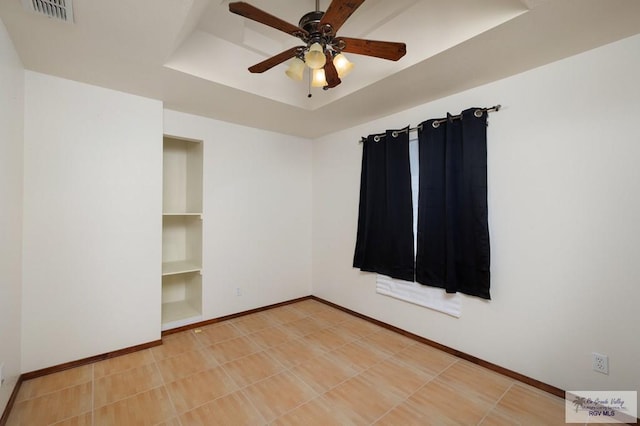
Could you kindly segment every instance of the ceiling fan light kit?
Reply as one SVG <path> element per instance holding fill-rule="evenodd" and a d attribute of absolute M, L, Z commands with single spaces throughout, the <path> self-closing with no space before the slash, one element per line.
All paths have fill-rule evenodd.
<path fill-rule="evenodd" d="M 289 68 L 285 72 L 286 75 L 292 79 L 300 82 L 303 78 L 305 69 L 305 62 L 297 57 L 291 60 L 289 64 Z"/>
<path fill-rule="evenodd" d="M 326 63 L 326 57 L 324 51 L 325 48 L 319 43 L 315 41 L 309 48 L 306 52 L 304 58 L 305 58 L 304 63 L 310 68 L 316 70 L 324 67 Z"/>
<path fill-rule="evenodd" d="M 311 86 L 314 87 L 325 87 L 328 85 L 324 69 L 320 68 L 318 69 L 313 70 Z"/>
<path fill-rule="evenodd" d="M 344 78 L 353 70 L 354 64 L 349 61 L 344 54 L 340 53 L 334 57 L 333 62 L 336 69 L 340 78 Z"/>
<path fill-rule="evenodd" d="M 231 12 L 287 33 L 302 40 L 306 45 L 291 48 L 250 67 L 249 71 L 253 73 L 262 73 L 292 58 L 285 74 L 294 80 L 301 81 L 304 75 L 305 66 L 312 70 L 312 86 L 327 89 L 335 87 L 341 83 L 341 79 L 349 74 L 354 66 L 345 56 L 343 52 L 370 56 L 395 61 L 406 55 L 406 45 L 402 43 L 341 37 L 336 36 L 337 31 L 365 0 L 333 0 L 325 13 L 317 9 L 320 1 L 316 0 L 316 11 L 305 14 L 296 26 L 267 13 L 245 2 L 233 2 L 228 5 Z"/>

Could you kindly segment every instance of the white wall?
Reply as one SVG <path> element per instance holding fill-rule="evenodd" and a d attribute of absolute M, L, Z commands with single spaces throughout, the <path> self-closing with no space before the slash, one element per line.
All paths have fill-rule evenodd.
<path fill-rule="evenodd" d="M 304 139 L 231 124 L 215 120 L 166 110 L 164 118 L 164 132 L 168 135 L 204 141 L 203 193 L 203 318 L 208 319 L 255 308 L 311 294 L 311 141 Z M 241 289 L 241 296 L 237 296 L 236 288 Z"/>
<path fill-rule="evenodd" d="M 640 341 L 637 336 L 640 264 L 640 133 L 637 125 L 640 115 L 640 35 L 605 47 L 319 139 L 313 144 L 313 294 L 451 347 L 564 389 L 640 390 Z M 490 115 L 488 132 L 489 144 L 489 214 L 492 251 L 492 302 L 465 296 L 460 320 L 375 293 L 375 274 L 362 273 L 351 267 L 356 231 L 361 153 L 360 136 L 444 116 L 447 111 L 455 113 L 472 106 L 490 106 L 501 102 L 505 109 Z M 591 371 L 591 351 L 610 355 L 610 376 Z"/>
<path fill-rule="evenodd" d="M 0 416 L 3 412 L 20 372 L 20 330 L 22 239 L 22 184 L 23 162 L 24 87 L 24 70 L 6 31 L 4 24 L 0 20 L 0 364 L 4 363 L 5 382 L 0 389 Z"/>
<path fill-rule="evenodd" d="M 156 101 L 27 71 L 25 81 L 24 214 L 23 293 L 22 320 L 22 370 L 25 372 L 160 339 L 161 198 L 162 194 L 162 103 Z"/>

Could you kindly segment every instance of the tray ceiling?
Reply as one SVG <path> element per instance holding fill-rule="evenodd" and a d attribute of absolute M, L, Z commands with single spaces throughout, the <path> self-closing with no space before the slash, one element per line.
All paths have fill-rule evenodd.
<path fill-rule="evenodd" d="M 73 0 L 74 24 L 57 22 L 24 9 L 20 0 L 3 0 L 0 4 L 0 15 L 26 69 L 161 100 L 167 108 L 279 132 L 313 138 L 380 117 L 548 63 L 640 32 L 640 1 L 631 0 L 367 0 L 338 32 L 342 36 L 406 42 L 408 55 L 396 62 L 349 54 L 355 68 L 339 87 L 326 91 L 314 88 L 308 98 L 308 83 L 291 81 L 284 74 L 286 62 L 262 74 L 249 74 L 248 67 L 299 43 L 296 38 L 228 12 L 228 0 L 157 0 L 111 1 Z M 314 0 L 248 0 L 251 4 L 296 25 L 301 16 L 315 8 Z M 330 0 L 320 0 L 320 8 L 325 11 Z"/>

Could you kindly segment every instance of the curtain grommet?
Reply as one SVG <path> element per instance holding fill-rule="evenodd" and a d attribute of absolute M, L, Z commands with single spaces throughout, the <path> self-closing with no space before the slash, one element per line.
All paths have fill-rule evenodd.
<path fill-rule="evenodd" d="M 474 111 L 474 116 L 478 118 L 482 117 L 484 112 L 483 110 L 479 109 L 478 109 Z"/>
<path fill-rule="evenodd" d="M 381 139 L 379 135 L 375 135 L 373 139 L 374 141 L 375 142 L 379 142 Z"/>
<path fill-rule="evenodd" d="M 393 131 L 392 133 L 392 137 L 395 138 L 399 137 L 398 136 L 398 132 L 397 131 Z"/>
<path fill-rule="evenodd" d="M 433 122 L 432 125 L 433 128 L 438 128 L 440 126 L 440 122 L 436 120 L 436 121 Z"/>

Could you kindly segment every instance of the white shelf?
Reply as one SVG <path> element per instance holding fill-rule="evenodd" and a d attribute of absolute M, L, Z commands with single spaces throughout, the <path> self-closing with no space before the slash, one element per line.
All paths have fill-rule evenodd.
<path fill-rule="evenodd" d="M 199 270 L 202 264 L 202 222 L 198 217 L 192 216 L 163 216 L 163 247 L 162 251 L 163 269 L 163 275 L 177 273 Z"/>
<path fill-rule="evenodd" d="M 165 330 L 178 327 L 202 320 L 202 316 L 198 309 L 195 308 L 185 300 L 181 301 L 162 303 L 162 330 Z"/>
<path fill-rule="evenodd" d="M 162 323 L 163 329 L 166 329 L 178 327 L 202 320 L 202 276 L 197 272 L 186 272 L 178 274 L 162 276 Z"/>
<path fill-rule="evenodd" d="M 198 142 L 164 136 L 163 144 L 163 212 L 195 212 L 202 211 L 203 169 L 203 152 L 202 143 Z"/>
<path fill-rule="evenodd" d="M 163 140 L 163 199 L 162 240 L 162 331 L 202 321 L 202 216 L 203 146 L 202 142 L 165 136 Z"/>
<path fill-rule="evenodd" d="M 192 272 L 198 272 L 201 270 L 201 266 L 194 261 L 182 261 L 162 262 L 162 275 L 165 276 L 178 274 Z"/>
<path fill-rule="evenodd" d="M 162 214 L 164 215 L 162 216 L 197 216 L 201 218 L 202 214 L 202 212 L 167 212 Z"/>

